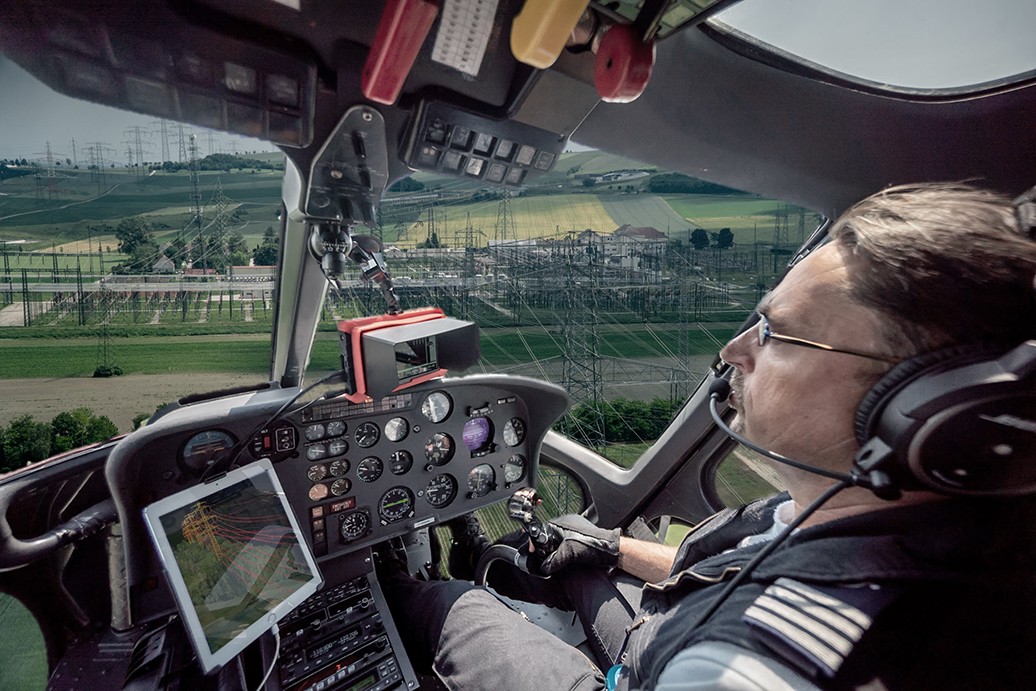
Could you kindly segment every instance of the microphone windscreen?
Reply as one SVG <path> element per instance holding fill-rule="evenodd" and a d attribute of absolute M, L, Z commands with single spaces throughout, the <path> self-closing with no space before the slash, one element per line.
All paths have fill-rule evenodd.
<path fill-rule="evenodd" d="M 710 384 L 709 391 L 710 397 L 715 397 L 720 402 L 724 401 L 730 396 L 731 388 L 729 381 L 723 377 L 718 377 Z"/>

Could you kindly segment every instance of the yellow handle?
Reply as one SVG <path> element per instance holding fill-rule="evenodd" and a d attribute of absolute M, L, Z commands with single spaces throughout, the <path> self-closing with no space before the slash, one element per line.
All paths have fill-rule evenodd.
<path fill-rule="evenodd" d="M 511 35 L 511 46 L 514 57 L 521 62 L 540 69 L 546 69 L 554 63 L 564 48 L 572 32 L 588 5 L 589 0 L 526 0 L 521 12 L 513 20 Z"/>

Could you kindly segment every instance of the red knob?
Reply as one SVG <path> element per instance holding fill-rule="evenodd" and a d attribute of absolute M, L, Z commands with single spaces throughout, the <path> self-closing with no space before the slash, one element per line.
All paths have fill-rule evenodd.
<path fill-rule="evenodd" d="M 599 95 L 604 102 L 625 103 L 633 101 L 641 95 L 649 82 L 654 62 L 655 52 L 654 42 L 644 43 L 630 25 L 616 24 L 608 29 L 601 40 L 596 56 L 595 69 L 595 85 Z"/>

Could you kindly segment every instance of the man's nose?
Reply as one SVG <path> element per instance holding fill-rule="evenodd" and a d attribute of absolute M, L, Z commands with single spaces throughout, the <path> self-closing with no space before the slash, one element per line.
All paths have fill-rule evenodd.
<path fill-rule="evenodd" d="M 751 357 L 754 329 L 748 329 L 727 343 L 720 351 L 720 356 L 723 361 L 743 369 L 749 364 Z"/>

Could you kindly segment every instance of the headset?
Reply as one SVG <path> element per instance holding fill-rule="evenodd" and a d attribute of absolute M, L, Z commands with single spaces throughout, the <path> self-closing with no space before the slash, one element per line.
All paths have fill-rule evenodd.
<path fill-rule="evenodd" d="M 1036 340 L 1029 340 L 1004 353 L 1005 349 L 983 344 L 959 346 L 922 354 L 896 365 L 863 397 L 855 416 L 854 431 L 861 448 L 855 456 L 852 475 L 865 477 L 877 470 L 887 473 L 893 485 L 902 490 L 926 489 L 950 495 L 1011 496 L 1036 492 Z"/>

